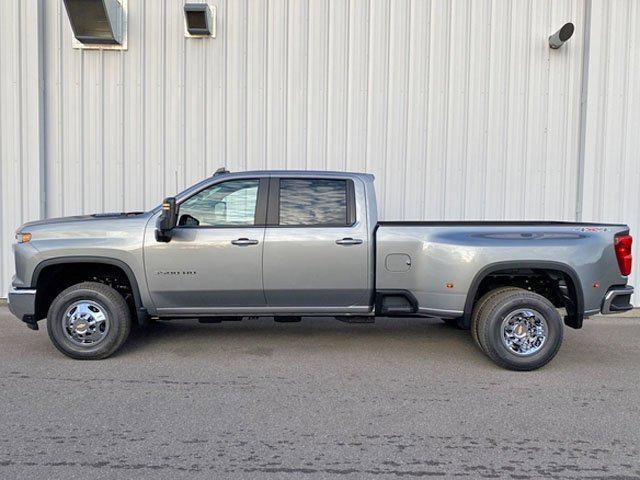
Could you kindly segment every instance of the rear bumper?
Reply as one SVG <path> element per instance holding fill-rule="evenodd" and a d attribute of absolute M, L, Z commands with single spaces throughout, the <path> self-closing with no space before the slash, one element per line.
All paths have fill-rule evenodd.
<path fill-rule="evenodd" d="M 634 307 L 630 302 L 631 296 L 634 292 L 634 287 L 626 285 L 628 286 L 611 287 L 604 298 L 601 310 L 601 314 L 615 314 L 630 310 Z"/>
<path fill-rule="evenodd" d="M 34 323 L 36 291 L 35 289 L 22 289 L 11 286 L 8 293 L 8 303 L 10 311 L 18 318 L 28 323 Z"/>

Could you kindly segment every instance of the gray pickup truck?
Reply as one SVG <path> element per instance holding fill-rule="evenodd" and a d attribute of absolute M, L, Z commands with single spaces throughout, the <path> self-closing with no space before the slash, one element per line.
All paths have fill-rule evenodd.
<path fill-rule="evenodd" d="M 18 228 L 14 247 L 16 270 L 9 293 L 10 310 L 33 330 L 44 317 L 52 343 L 63 353 L 77 359 L 100 359 L 112 354 L 125 342 L 133 322 L 143 325 L 156 319 L 199 318 L 202 323 L 240 319 L 244 316 L 272 317 L 277 321 L 297 321 L 303 316 L 332 316 L 347 322 L 373 322 L 375 317 L 436 317 L 459 329 L 470 329 L 478 347 L 499 365 L 513 370 L 532 370 L 552 360 L 562 342 L 564 325 L 580 329 L 584 318 L 597 313 L 614 313 L 631 309 L 632 287 L 626 284 L 631 268 L 631 238 L 627 225 L 554 222 L 507 222 L 378 221 L 372 174 L 299 171 L 262 171 L 231 173 L 222 168 L 216 174 L 146 212 L 89 215 L 30 222 Z"/>

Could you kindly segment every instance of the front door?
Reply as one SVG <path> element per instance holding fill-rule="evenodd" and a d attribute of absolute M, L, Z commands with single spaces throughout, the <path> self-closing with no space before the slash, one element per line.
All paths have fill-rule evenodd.
<path fill-rule="evenodd" d="M 363 313 L 369 310 L 371 290 L 368 259 L 370 246 L 368 238 L 363 185 L 355 185 L 353 179 L 327 178 L 272 178 L 271 183 L 264 249 L 264 285 L 268 307 L 289 311 L 321 313 Z"/>
<path fill-rule="evenodd" d="M 150 222 L 145 238 L 145 265 L 150 292 L 159 314 L 220 313 L 242 309 L 255 309 L 266 305 L 263 289 L 262 274 L 262 254 L 264 238 L 264 215 L 259 212 L 259 197 L 266 196 L 268 188 L 268 179 L 235 179 L 213 184 L 180 203 L 178 226 L 174 229 L 171 241 L 167 243 L 157 242 L 154 235 L 155 222 Z"/>

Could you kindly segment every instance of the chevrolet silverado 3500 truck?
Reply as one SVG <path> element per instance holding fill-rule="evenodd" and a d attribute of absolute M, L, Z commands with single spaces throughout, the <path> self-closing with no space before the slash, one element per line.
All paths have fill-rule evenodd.
<path fill-rule="evenodd" d="M 111 355 L 126 341 L 132 322 L 144 324 L 153 319 L 199 318 L 203 323 L 239 319 L 245 316 L 272 317 L 277 321 L 297 321 L 302 316 L 334 316 L 342 321 L 372 322 L 376 315 L 391 317 L 437 317 L 462 329 L 470 329 L 477 346 L 499 365 L 513 370 L 530 370 L 543 366 L 554 357 L 562 342 L 564 325 L 580 329 L 584 318 L 597 313 L 612 314 L 630 309 L 633 288 L 626 283 L 631 270 L 631 239 L 627 225 L 554 222 L 510 222 L 378 221 L 373 175 L 341 172 L 265 171 L 234 173 L 223 170 L 147 212 L 87 215 L 31 222 L 18 228 L 14 247 L 16 270 L 9 293 L 10 310 L 33 330 L 44 317 L 52 343 L 63 353 L 76 359 L 100 359 Z"/>

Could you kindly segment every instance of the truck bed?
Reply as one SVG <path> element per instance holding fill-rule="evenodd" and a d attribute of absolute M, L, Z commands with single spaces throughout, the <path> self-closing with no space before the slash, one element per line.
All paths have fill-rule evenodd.
<path fill-rule="evenodd" d="M 547 221 L 520 221 L 504 220 L 496 221 L 492 220 L 484 221 L 479 220 L 463 221 L 413 221 L 378 221 L 377 226 L 426 226 L 430 227 L 439 226 L 527 226 L 558 226 L 611 227 L 624 227 L 629 228 L 625 224 L 590 222 Z"/>
<path fill-rule="evenodd" d="M 582 222 L 537 221 L 380 221 L 376 227 L 376 291 L 405 292 L 415 305 L 416 313 L 451 318 L 468 314 L 468 297 L 474 295 L 474 288 L 483 276 L 490 272 L 510 271 L 516 269 L 541 269 L 557 271 L 573 280 L 585 303 L 581 307 L 587 316 L 600 311 L 603 295 L 612 285 L 626 285 L 626 278 L 620 274 L 614 248 L 614 235 L 627 232 L 630 228 L 623 224 L 613 224 Z"/>

